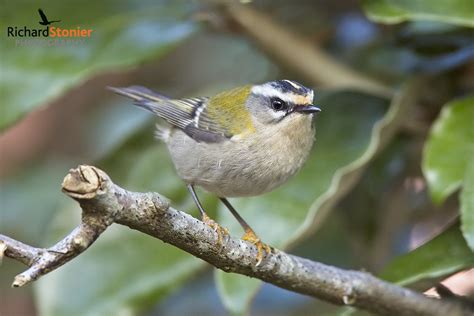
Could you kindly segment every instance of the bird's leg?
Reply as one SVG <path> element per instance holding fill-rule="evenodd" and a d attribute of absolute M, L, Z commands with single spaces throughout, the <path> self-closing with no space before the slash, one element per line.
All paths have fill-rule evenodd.
<path fill-rule="evenodd" d="M 229 235 L 229 231 L 225 228 L 222 227 L 216 222 L 207 215 L 202 206 L 192 185 L 188 184 L 187 187 L 192 196 L 193 199 L 198 208 L 201 215 L 201 220 L 209 226 L 215 230 L 218 236 L 218 243 L 219 247 L 222 246 L 222 242 L 224 234 L 225 235 Z"/>
<path fill-rule="evenodd" d="M 226 198 L 219 198 L 229 210 L 243 228 L 245 231 L 245 233 L 241 239 L 249 242 L 253 244 L 257 247 L 257 266 L 260 265 L 263 259 L 263 250 L 267 254 L 271 254 L 271 247 L 261 241 L 260 239 L 253 230 L 248 224 L 238 213 L 235 209 Z"/>

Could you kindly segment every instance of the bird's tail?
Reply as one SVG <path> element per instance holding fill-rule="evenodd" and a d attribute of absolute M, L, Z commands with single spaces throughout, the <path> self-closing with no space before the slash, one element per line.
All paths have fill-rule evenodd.
<path fill-rule="evenodd" d="M 122 88 L 112 87 L 108 87 L 108 89 L 118 94 L 129 98 L 133 100 L 135 105 L 146 109 L 156 114 L 156 104 L 168 100 L 168 98 L 157 93 L 151 90 L 141 86 L 131 86 L 129 87 Z"/>

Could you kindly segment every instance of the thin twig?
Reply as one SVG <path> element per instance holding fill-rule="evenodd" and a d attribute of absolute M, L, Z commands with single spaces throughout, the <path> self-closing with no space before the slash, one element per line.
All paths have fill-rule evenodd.
<path fill-rule="evenodd" d="M 257 278 L 289 290 L 322 299 L 337 304 L 350 305 L 383 315 L 472 315 L 472 310 L 458 302 L 440 300 L 428 298 L 421 294 L 380 280 L 365 272 L 345 270 L 291 255 L 276 249 L 267 255 L 260 266 L 256 266 L 257 248 L 248 242 L 228 237 L 219 246 L 217 233 L 204 223 L 183 212 L 170 208 L 166 199 L 156 193 L 139 193 L 127 191 L 113 183 L 105 172 L 91 166 L 80 166 L 76 169 L 72 169 L 63 181 L 63 192 L 79 202 L 83 212 L 81 224 L 60 242 L 48 249 L 34 248 L 0 234 L 0 243 L 5 255 L 29 265 L 30 268 L 16 277 L 13 286 L 22 286 L 48 273 L 67 262 L 89 247 L 106 228 L 114 222 L 142 232 L 174 245 L 196 256 L 225 271 L 238 273 Z"/>

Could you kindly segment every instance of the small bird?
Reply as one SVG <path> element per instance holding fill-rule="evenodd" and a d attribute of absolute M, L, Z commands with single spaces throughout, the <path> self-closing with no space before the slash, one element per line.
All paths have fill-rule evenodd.
<path fill-rule="evenodd" d="M 37 22 L 41 25 L 47 26 L 48 25 L 53 24 L 51 23 L 61 22 L 61 20 L 55 20 L 49 21 L 48 19 L 42 10 L 43 9 L 38 9 L 39 14 L 41 18 L 41 21 Z"/>
<path fill-rule="evenodd" d="M 261 84 L 238 87 L 218 94 L 212 97 L 202 97 L 179 99 L 170 99 L 141 86 L 122 88 L 109 87 L 112 91 L 132 99 L 135 104 L 155 114 L 170 124 L 157 126 L 156 137 L 166 144 L 179 177 L 184 180 L 191 195 L 201 214 L 202 220 L 217 231 L 219 244 L 223 234 L 228 234 L 227 230 L 222 228 L 207 215 L 202 206 L 193 186 L 199 186 L 217 196 L 235 217 L 245 231 L 242 239 L 257 245 L 257 266 L 263 261 L 263 252 L 270 253 L 272 248 L 262 242 L 252 229 L 226 198 L 235 197 L 256 196 L 270 191 L 284 183 L 301 168 L 308 157 L 314 141 L 313 114 L 321 110 L 313 104 L 313 90 L 293 81 L 287 80 L 277 80 Z"/>

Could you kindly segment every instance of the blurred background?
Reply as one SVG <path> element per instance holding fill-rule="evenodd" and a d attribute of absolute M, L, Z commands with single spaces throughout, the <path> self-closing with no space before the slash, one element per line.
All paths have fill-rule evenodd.
<path fill-rule="evenodd" d="M 315 89 L 315 102 L 323 109 L 316 119 L 316 143 L 306 167 L 286 185 L 268 195 L 233 200 L 234 205 L 265 242 L 294 254 L 344 268 L 366 270 L 389 281 L 436 295 L 432 287 L 441 282 L 456 294 L 474 299 L 474 37 L 474 5 L 471 0 L 405 0 L 191 1 L 50 1 L 46 2 L 2 0 L 0 14 L 0 29 L 10 26 L 38 28 L 38 7 L 42 8 L 50 20 L 61 20 L 56 27 L 93 29 L 91 38 L 53 41 L 8 37 L 3 30 L 0 45 L 0 233 L 41 248 L 51 246 L 79 223 L 80 207 L 60 192 L 61 181 L 69 169 L 81 164 L 92 164 L 106 171 L 117 184 L 134 191 L 156 191 L 170 198 L 174 207 L 197 216 L 197 211 L 181 180 L 176 176 L 164 146 L 153 139 L 155 118 L 109 91 L 106 86 L 144 85 L 171 97 L 209 95 L 231 87 L 277 79 L 293 79 Z M 109 228 L 83 255 L 25 288 L 10 289 L 11 280 L 26 267 L 5 257 L 0 270 L 0 315 L 353 315 L 362 313 L 283 290 L 254 279 L 214 270 L 211 266 L 174 247 L 117 224 Z M 244 232 L 212 195 L 199 192 L 209 213 L 238 237 Z"/>

